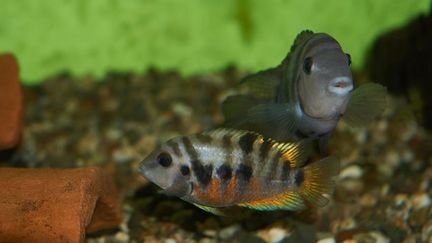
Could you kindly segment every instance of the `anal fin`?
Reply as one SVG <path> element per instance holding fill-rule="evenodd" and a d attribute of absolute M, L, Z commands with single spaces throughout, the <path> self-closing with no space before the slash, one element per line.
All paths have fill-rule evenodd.
<path fill-rule="evenodd" d="M 262 199 L 250 201 L 238 204 L 238 206 L 262 211 L 283 210 L 287 210 L 294 211 L 303 209 L 305 207 L 303 199 L 299 193 L 292 191 L 288 191 L 269 198 Z"/>

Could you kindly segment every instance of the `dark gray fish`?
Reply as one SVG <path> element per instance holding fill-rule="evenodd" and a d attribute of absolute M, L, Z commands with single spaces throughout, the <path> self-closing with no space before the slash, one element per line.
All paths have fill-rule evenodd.
<path fill-rule="evenodd" d="M 235 128 L 250 129 L 279 141 L 298 141 L 306 138 L 319 140 L 321 151 L 326 151 L 327 141 L 340 118 L 343 117 L 347 123 L 353 126 L 365 126 L 383 112 L 386 104 L 386 87 L 373 83 L 364 84 L 354 90 L 353 82 L 350 67 L 351 60 L 349 55 L 344 53 L 338 42 L 328 34 L 309 31 L 303 31 L 297 37 L 288 55 L 279 66 L 247 77 L 240 82 L 250 89 L 247 94 L 230 96 L 222 103 L 222 108 L 226 121 L 226 126 Z"/>
<path fill-rule="evenodd" d="M 304 208 L 306 201 L 318 206 L 324 206 L 328 200 L 324 195 L 332 193 L 334 185 L 332 177 L 338 173 L 339 167 L 339 161 L 333 157 L 329 157 L 308 165 L 304 165 L 309 156 L 308 146 L 304 143 L 279 143 L 255 133 L 241 130 L 218 129 L 217 130 L 196 135 L 178 137 L 170 140 L 163 144 L 140 163 L 140 171 L 145 178 L 161 187 L 166 194 L 176 196 L 195 205 L 200 208 L 213 213 L 223 215 L 224 210 L 234 206 L 266 211 L 271 210 L 299 210 Z"/>

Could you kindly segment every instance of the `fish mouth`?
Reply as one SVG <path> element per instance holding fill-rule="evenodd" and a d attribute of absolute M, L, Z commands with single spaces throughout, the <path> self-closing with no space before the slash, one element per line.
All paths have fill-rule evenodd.
<path fill-rule="evenodd" d="M 338 77 L 329 82 L 328 91 L 337 95 L 342 96 L 346 95 L 347 94 L 352 91 L 353 87 L 353 82 L 351 78 L 347 77 Z"/>

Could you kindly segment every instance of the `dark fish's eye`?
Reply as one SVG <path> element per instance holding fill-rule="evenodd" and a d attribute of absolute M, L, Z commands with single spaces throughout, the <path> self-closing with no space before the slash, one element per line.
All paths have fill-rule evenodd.
<path fill-rule="evenodd" d="M 311 70 L 313 63 L 312 57 L 309 57 L 305 58 L 303 66 L 303 70 L 306 74 L 310 74 L 311 72 Z"/>
<path fill-rule="evenodd" d="M 171 154 L 165 153 L 167 152 L 163 152 L 159 154 L 157 158 L 157 162 L 162 166 L 165 167 L 169 167 L 172 163 L 172 159 L 170 155 Z"/>
<path fill-rule="evenodd" d="M 351 66 L 351 58 L 350 54 L 347 53 L 346 55 L 348 60 L 348 65 Z"/>

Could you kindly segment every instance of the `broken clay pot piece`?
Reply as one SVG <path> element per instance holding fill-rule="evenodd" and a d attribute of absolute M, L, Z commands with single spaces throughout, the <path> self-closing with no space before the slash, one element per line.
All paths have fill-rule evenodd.
<path fill-rule="evenodd" d="M 10 54 L 0 54 L 0 150 L 12 148 L 16 146 L 19 142 L 21 137 L 22 129 L 22 93 L 19 81 L 18 65 L 14 57 Z"/>
<path fill-rule="evenodd" d="M 122 222 L 122 213 L 117 191 L 110 175 L 101 168 L 93 167 L 89 168 L 67 169 L 32 169 L 10 168 L 0 168 L 0 242 L 84 242 L 85 233 L 91 233 L 99 230 L 115 228 Z"/>

